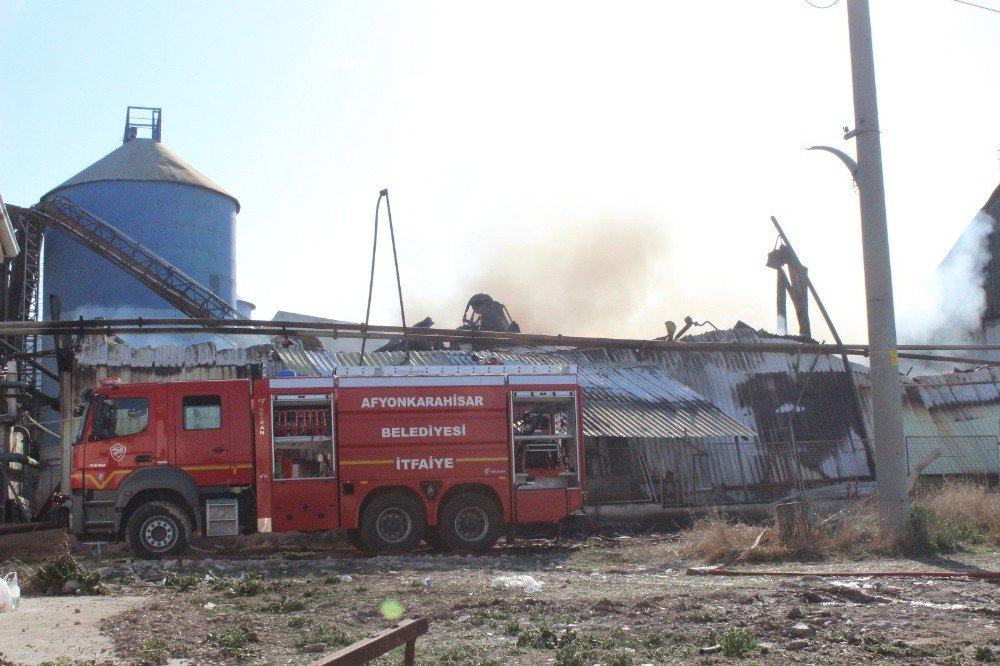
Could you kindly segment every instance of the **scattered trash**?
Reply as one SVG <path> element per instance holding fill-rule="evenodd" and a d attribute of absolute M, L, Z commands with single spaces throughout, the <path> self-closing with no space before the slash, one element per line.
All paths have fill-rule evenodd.
<path fill-rule="evenodd" d="M 20 598 L 20 590 L 18 585 L 16 572 L 12 572 L 0 579 L 0 612 L 4 612 L 13 611 L 17 609 Z"/>
<path fill-rule="evenodd" d="M 212 602 L 208 602 L 204 604 L 203 608 L 207 610 L 213 610 L 218 605 Z"/>
<path fill-rule="evenodd" d="M 349 575 L 343 575 L 341 578 L 342 581 L 346 583 L 352 582 L 353 578 Z"/>
<path fill-rule="evenodd" d="M 791 627 L 789 630 L 790 635 L 797 638 L 803 638 L 807 636 L 812 632 L 812 628 L 806 623 L 799 622 Z"/>
<path fill-rule="evenodd" d="M 494 586 L 502 586 L 510 588 L 523 588 L 525 592 L 532 593 L 540 591 L 541 586 L 545 584 L 529 575 L 506 575 L 494 578 L 492 582 Z"/>
<path fill-rule="evenodd" d="M 722 651 L 722 646 L 719 644 L 714 644 L 714 645 L 702 647 L 698 650 L 700 654 L 714 654 Z"/>
<path fill-rule="evenodd" d="M 428 577 L 423 580 L 423 585 L 428 588 L 432 586 L 434 580 L 430 577 Z"/>

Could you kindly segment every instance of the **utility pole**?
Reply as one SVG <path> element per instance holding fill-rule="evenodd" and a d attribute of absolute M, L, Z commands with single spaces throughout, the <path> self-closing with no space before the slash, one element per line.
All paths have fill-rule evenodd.
<path fill-rule="evenodd" d="M 903 534 L 909 523 L 909 497 L 907 452 L 903 430 L 901 397 L 884 189 L 869 6 L 868 0 L 847 0 L 856 127 L 845 135 L 845 139 L 856 138 L 858 169 L 856 179 L 859 188 L 870 352 L 870 370 L 873 406 L 873 441 L 877 482 L 879 513 L 884 533 Z"/>

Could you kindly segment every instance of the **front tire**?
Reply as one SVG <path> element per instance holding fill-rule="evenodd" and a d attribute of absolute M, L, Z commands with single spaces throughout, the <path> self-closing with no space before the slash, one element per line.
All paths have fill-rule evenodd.
<path fill-rule="evenodd" d="M 127 526 L 128 541 L 136 556 L 142 559 L 154 559 L 179 554 L 186 548 L 191 530 L 191 523 L 185 511 L 174 503 L 157 501 L 144 504 L 136 509 L 130 517 Z"/>
<path fill-rule="evenodd" d="M 464 493 L 449 499 L 441 511 L 438 529 L 440 537 L 445 544 L 452 548 L 459 550 L 488 551 L 497 542 L 502 530 L 502 515 L 495 502 L 490 498 L 478 493 Z"/>
<path fill-rule="evenodd" d="M 399 551 L 409 551 L 416 547 L 424 537 L 426 526 L 426 519 L 422 505 L 410 496 L 399 494 L 387 494 L 374 498 L 365 509 L 361 517 L 360 534 L 362 543 L 369 552 Z"/>

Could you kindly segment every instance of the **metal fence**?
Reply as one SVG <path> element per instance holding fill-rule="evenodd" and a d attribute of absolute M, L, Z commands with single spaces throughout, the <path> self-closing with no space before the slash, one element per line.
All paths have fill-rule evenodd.
<path fill-rule="evenodd" d="M 850 485 L 871 477 L 870 464 L 864 443 L 859 440 L 831 440 L 776 442 L 682 439 L 596 438 L 588 443 L 588 495 L 591 503 L 602 504 L 621 502 L 655 502 L 667 507 L 765 503 L 820 487 L 843 486 L 845 494 L 851 492 Z"/>
<path fill-rule="evenodd" d="M 920 470 L 920 477 L 957 478 L 970 478 L 986 483 L 996 483 L 1000 474 L 1000 439 L 992 435 L 971 435 L 967 436 L 912 436 L 906 438 L 907 442 L 909 471 L 911 475 L 924 463 L 932 458 L 934 460 Z"/>
<path fill-rule="evenodd" d="M 683 507 L 763 504 L 802 494 L 822 495 L 831 499 L 848 499 L 858 495 L 861 484 L 874 480 L 872 449 L 861 439 L 773 441 L 718 441 L 686 439 L 596 438 L 588 442 L 588 501 L 594 505 L 627 502 L 657 503 L 664 507 Z M 938 457 L 918 471 L 921 477 L 972 478 L 981 482 L 994 484 L 1000 481 L 1000 439 L 996 436 L 919 436 L 906 439 L 911 474 L 934 454 Z"/>

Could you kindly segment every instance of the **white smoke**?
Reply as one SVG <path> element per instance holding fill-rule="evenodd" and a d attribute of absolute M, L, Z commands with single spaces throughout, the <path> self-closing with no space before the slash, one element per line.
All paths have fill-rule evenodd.
<path fill-rule="evenodd" d="M 899 319 L 898 325 L 900 342 L 912 344 L 947 344 L 968 343 L 977 340 L 986 306 L 986 267 L 990 259 L 989 236 L 996 220 L 981 211 L 967 228 L 936 271 L 920 298 L 907 309 Z"/>

